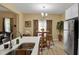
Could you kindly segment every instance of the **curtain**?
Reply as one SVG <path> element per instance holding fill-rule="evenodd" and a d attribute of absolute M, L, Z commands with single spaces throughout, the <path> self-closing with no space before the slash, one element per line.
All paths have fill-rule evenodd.
<path fill-rule="evenodd" d="M 47 24 L 47 31 L 48 31 L 50 32 L 46 35 L 49 36 L 52 41 L 52 20 L 46 20 Z"/>
<path fill-rule="evenodd" d="M 38 35 L 37 30 L 38 32 L 38 20 L 34 20 L 33 23 L 33 36 L 37 36 Z"/>

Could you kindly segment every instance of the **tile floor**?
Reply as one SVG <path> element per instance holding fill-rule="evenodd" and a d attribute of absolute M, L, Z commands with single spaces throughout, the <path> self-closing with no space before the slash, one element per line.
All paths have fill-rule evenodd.
<path fill-rule="evenodd" d="M 58 40 L 54 41 L 54 45 L 52 45 L 48 50 L 47 48 L 43 50 L 40 54 L 41 55 L 65 55 L 64 48 L 63 44 L 64 46 L 63 42 L 57 41 Z"/>

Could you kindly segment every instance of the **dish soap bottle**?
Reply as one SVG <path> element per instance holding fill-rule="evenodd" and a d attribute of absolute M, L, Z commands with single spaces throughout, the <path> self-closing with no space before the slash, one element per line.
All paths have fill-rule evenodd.
<path fill-rule="evenodd" d="M 16 42 L 16 44 L 19 44 L 19 39 L 17 39 Z"/>

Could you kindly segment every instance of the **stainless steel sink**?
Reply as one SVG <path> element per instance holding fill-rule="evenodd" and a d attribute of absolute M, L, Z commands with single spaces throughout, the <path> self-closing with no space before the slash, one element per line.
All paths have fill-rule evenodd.
<path fill-rule="evenodd" d="M 13 50 L 6 54 L 7 55 L 31 55 L 32 51 L 33 50 L 25 50 L 19 49 L 21 50 Z"/>
<path fill-rule="evenodd" d="M 24 43 L 19 46 L 19 47 L 14 50 L 13 50 L 6 54 L 7 55 L 31 55 L 33 49 L 35 45 L 35 43 Z"/>
<path fill-rule="evenodd" d="M 35 44 L 36 43 L 24 43 L 20 45 L 17 49 L 25 49 L 30 50 L 34 48 Z"/>

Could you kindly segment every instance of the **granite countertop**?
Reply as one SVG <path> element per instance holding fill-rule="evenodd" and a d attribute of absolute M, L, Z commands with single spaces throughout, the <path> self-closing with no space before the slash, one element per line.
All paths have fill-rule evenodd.
<path fill-rule="evenodd" d="M 3 45 L 4 44 L 0 45 L 0 55 L 5 55 L 9 52 L 15 49 L 23 43 L 35 43 L 35 45 L 32 51 L 31 55 L 38 55 L 38 51 L 39 45 L 40 37 L 31 37 L 27 36 L 29 37 L 21 37 L 23 38 L 18 37 L 12 40 L 12 43 L 13 47 L 11 49 L 7 48 L 9 49 L 5 49 L 4 50 Z M 19 44 L 16 44 L 16 39 L 19 39 L 20 43 L 19 41 Z M 8 43 L 10 42 L 5 42 Z"/>

